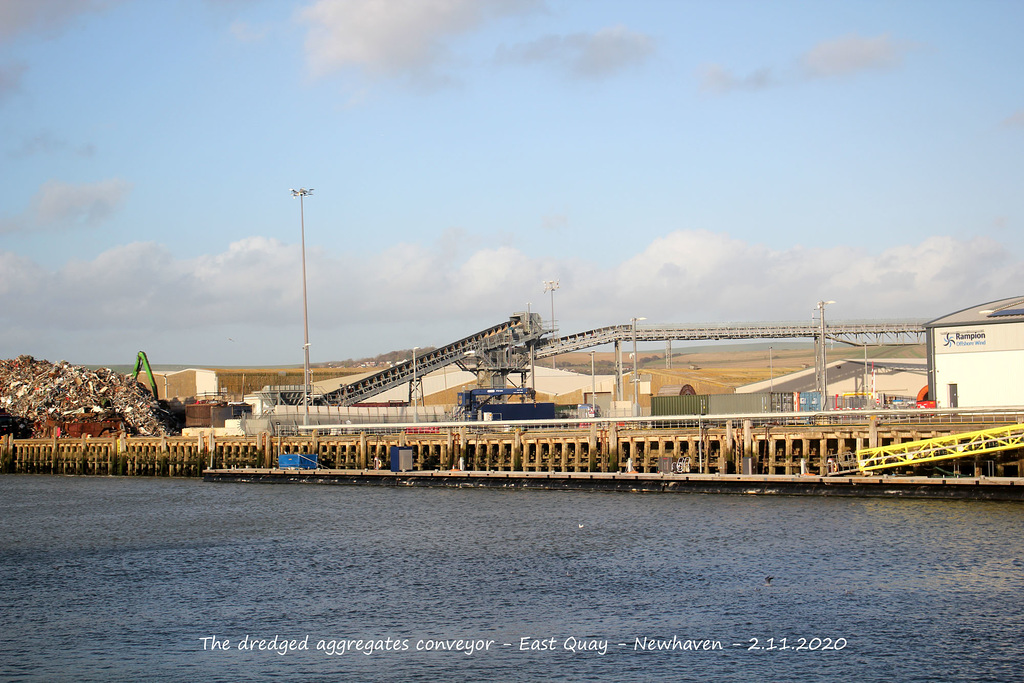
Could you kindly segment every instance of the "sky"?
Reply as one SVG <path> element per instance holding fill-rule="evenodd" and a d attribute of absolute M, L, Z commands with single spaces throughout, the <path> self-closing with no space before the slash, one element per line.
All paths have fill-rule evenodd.
<path fill-rule="evenodd" d="M 812 320 L 824 299 L 829 320 L 932 319 L 973 305 L 1024 293 L 1024 2 L 1007 1 L 475 0 L 0 0 L 0 355 L 123 365 L 144 349 L 154 364 L 258 365 L 302 363 L 304 233 L 310 356 L 314 363 L 449 343 L 530 309 L 568 334 L 645 317 L 648 325 Z M 301 203 L 289 190 L 314 189 Z"/>

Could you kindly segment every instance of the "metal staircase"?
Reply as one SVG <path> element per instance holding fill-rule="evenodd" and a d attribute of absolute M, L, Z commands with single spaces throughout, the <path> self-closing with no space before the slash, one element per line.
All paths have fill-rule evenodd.
<path fill-rule="evenodd" d="M 1024 448 L 1024 423 L 1011 426 L 994 428 L 880 447 L 861 449 L 856 452 L 857 470 L 862 473 L 948 459 L 977 456 L 1002 451 Z"/>

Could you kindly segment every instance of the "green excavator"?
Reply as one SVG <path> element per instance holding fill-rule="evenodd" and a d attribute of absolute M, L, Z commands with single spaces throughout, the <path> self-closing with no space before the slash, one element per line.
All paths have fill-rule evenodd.
<path fill-rule="evenodd" d="M 144 351 L 139 351 L 137 355 L 135 366 L 131 377 L 137 380 L 140 370 L 144 368 L 148 377 L 150 389 L 153 395 L 154 399 L 159 400 L 159 393 L 151 367 L 146 354 Z"/>

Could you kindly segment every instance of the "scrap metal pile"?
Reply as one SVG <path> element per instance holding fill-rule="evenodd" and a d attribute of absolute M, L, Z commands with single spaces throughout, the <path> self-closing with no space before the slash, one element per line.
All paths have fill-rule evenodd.
<path fill-rule="evenodd" d="M 25 354 L 13 360 L 0 360 L 0 410 L 33 421 L 35 436 L 49 435 L 54 428 L 62 425 L 92 423 L 116 424 L 130 434 L 147 435 L 173 434 L 177 432 L 177 421 L 148 391 L 133 378 L 104 368 L 94 370 L 62 361 L 55 364 Z M 71 430 L 64 428 L 63 433 L 72 435 Z"/>

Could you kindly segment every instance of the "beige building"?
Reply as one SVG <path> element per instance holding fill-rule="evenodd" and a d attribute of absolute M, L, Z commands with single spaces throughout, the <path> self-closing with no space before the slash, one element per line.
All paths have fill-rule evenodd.
<path fill-rule="evenodd" d="M 216 371 L 212 370 L 194 368 L 173 372 L 153 372 L 159 400 L 181 400 L 217 396 L 219 391 L 219 383 Z M 137 378 L 140 384 L 149 389 L 149 379 L 145 372 L 140 372 Z"/>
<path fill-rule="evenodd" d="M 827 393 L 830 398 L 828 405 L 834 406 L 845 397 L 866 396 L 879 400 L 883 397 L 903 397 L 915 400 L 927 389 L 928 359 L 909 358 L 895 359 L 869 359 L 865 362 L 861 359 L 844 359 L 831 362 L 827 367 Z M 745 385 L 737 388 L 735 393 L 782 392 L 804 392 L 817 390 L 814 367 L 772 379 Z"/>

